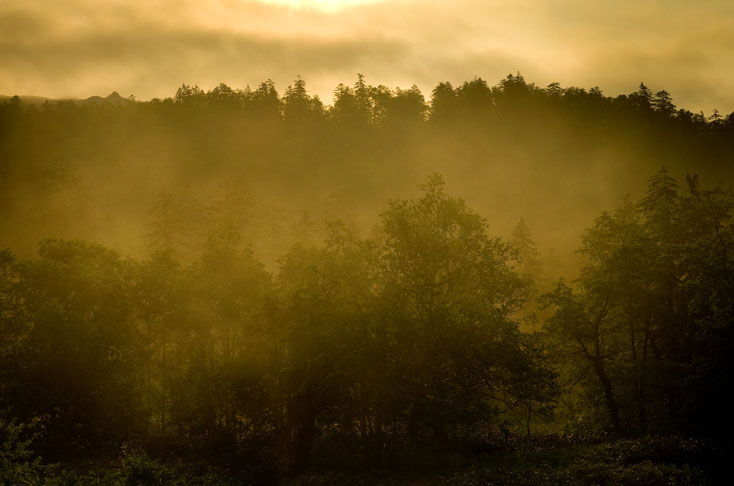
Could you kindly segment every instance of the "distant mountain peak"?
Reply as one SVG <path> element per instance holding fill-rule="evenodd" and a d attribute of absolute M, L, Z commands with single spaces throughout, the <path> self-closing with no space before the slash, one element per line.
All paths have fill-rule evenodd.
<path fill-rule="evenodd" d="M 100 96 L 93 96 L 79 102 L 82 104 L 107 103 L 118 105 L 126 104 L 130 103 L 130 100 L 121 96 L 117 91 L 114 91 L 104 98 Z"/>

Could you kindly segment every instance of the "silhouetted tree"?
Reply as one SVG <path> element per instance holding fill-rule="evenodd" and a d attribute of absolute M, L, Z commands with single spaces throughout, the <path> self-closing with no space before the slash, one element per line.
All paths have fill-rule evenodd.
<path fill-rule="evenodd" d="M 676 106 L 672 103 L 672 98 L 668 92 L 664 90 L 657 92 L 650 102 L 655 110 L 668 116 L 674 116 L 676 111 Z"/>
<path fill-rule="evenodd" d="M 511 236 L 511 241 L 518 251 L 523 267 L 525 273 L 537 279 L 539 278 L 540 266 L 538 259 L 539 253 L 530 231 L 522 217 L 521 217 Z"/>

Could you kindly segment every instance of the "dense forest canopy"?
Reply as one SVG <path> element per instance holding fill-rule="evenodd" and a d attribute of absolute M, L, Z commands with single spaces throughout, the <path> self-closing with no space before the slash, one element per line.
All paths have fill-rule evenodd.
<path fill-rule="evenodd" d="M 142 102 L 120 99 L 30 105 L 15 99 L 0 105 L 0 238 L 0 339 L 0 481 L 9 484 L 271 484 L 291 480 L 299 484 L 350 483 L 363 472 L 432 470 L 458 475 L 472 459 L 482 466 L 448 482 L 459 484 L 716 484 L 724 479 L 733 430 L 729 389 L 734 345 L 734 197 L 729 184 L 734 156 L 734 115 L 707 117 L 676 108 L 669 93 L 646 88 L 613 99 L 594 89 L 534 86 L 517 74 L 491 86 L 479 77 L 456 86 L 441 82 L 427 99 L 419 90 L 370 86 L 360 74 L 353 86 L 338 85 L 330 107 L 309 93 L 300 77 L 280 95 L 271 81 L 239 91 L 222 84 L 208 92 L 184 84 L 172 98 Z M 541 465 L 518 476 L 506 465 L 519 460 Z"/>
<path fill-rule="evenodd" d="M 642 195 L 645 178 L 665 165 L 677 179 L 692 171 L 715 183 L 732 176 L 734 117 L 716 113 L 708 117 L 677 108 L 669 93 L 640 86 L 637 91 L 610 99 L 598 89 L 564 88 L 555 83 L 542 88 L 511 74 L 493 87 L 479 77 L 457 86 L 442 82 L 428 95 L 415 88 L 399 89 L 369 85 L 361 74 L 353 85 L 338 85 L 331 106 L 308 93 L 305 81 L 298 78 L 280 94 L 270 80 L 254 88 L 234 89 L 222 84 L 207 92 L 195 86 L 182 85 L 172 98 L 135 103 L 117 96 L 82 103 L 69 101 L 36 105 L 11 100 L 0 106 L 0 226 L 0 243 L 26 256 L 34 253 L 38 239 L 51 236 L 95 240 L 138 257 L 161 245 L 161 238 L 176 242 L 182 229 L 175 219 L 166 222 L 170 235 L 149 228 L 176 205 L 178 217 L 202 232 L 196 241 L 187 233 L 188 244 L 202 245 L 207 232 L 224 216 L 234 220 L 261 259 L 271 264 L 311 223 L 322 237 L 323 221 L 338 216 L 368 231 L 383 200 L 397 196 L 410 197 L 428 173 L 443 173 L 451 187 L 482 211 L 497 231 L 507 236 L 521 216 L 532 226 L 543 248 L 553 247 L 564 256 L 572 251 L 583 228 L 598 212 L 616 205 L 625 194 Z"/>

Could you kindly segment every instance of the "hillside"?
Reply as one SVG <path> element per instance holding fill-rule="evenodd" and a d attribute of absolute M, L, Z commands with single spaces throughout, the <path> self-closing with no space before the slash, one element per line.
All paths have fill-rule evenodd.
<path fill-rule="evenodd" d="M 235 190 L 245 206 L 229 208 L 247 231 L 259 255 L 269 261 L 289 246 L 299 218 L 308 217 L 317 225 L 338 214 L 351 220 L 363 231 L 369 231 L 385 198 L 413 194 L 427 174 L 438 172 L 488 218 L 492 230 L 506 236 L 523 216 L 543 248 L 569 254 L 580 232 L 600 210 L 617 205 L 625 195 L 640 195 L 646 177 L 664 166 L 679 180 L 692 171 L 711 181 L 731 181 L 734 156 L 734 115 L 707 118 L 676 107 L 668 92 L 646 89 L 610 99 L 597 90 L 551 85 L 542 89 L 512 74 L 493 87 L 479 77 L 455 87 L 443 82 L 428 95 L 413 89 L 394 89 L 368 85 L 361 76 L 353 86 L 338 85 L 330 107 L 308 94 L 305 82 L 299 79 L 281 95 L 269 81 L 253 89 L 235 90 L 223 84 L 208 92 L 184 85 L 172 98 L 132 103 L 113 92 L 102 104 L 98 96 L 76 103 L 56 103 L 39 110 L 31 103 L 5 103 L 0 110 L 0 159 L 4 188 L 1 195 L 0 244 L 27 255 L 41 237 L 52 236 L 95 240 L 132 254 L 145 254 L 155 245 L 146 236 L 154 216 L 150 212 L 165 193 L 199 209 L 186 215 L 187 224 L 205 234 L 215 208 Z"/>

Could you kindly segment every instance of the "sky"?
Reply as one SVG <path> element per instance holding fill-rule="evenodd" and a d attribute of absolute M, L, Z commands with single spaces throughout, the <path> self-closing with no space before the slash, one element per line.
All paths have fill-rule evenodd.
<path fill-rule="evenodd" d="M 526 80 L 541 86 L 557 81 L 563 86 L 600 87 L 607 96 L 633 92 L 642 81 L 655 92 L 664 89 L 671 93 L 678 106 L 709 114 L 716 108 L 723 113 L 734 112 L 734 0 L 325 0 L 1 0 L 0 5 L 0 94 L 83 98 L 115 92 L 140 99 L 172 96 L 182 83 L 210 89 L 222 82 L 239 89 L 272 78 L 281 92 L 300 74 L 306 81 L 308 89 L 330 104 L 336 84 L 352 84 L 361 72 L 370 84 L 407 88 L 415 83 L 429 98 L 431 89 L 442 80 L 457 84 L 479 75 L 493 85 L 510 73 L 520 72 Z"/>

